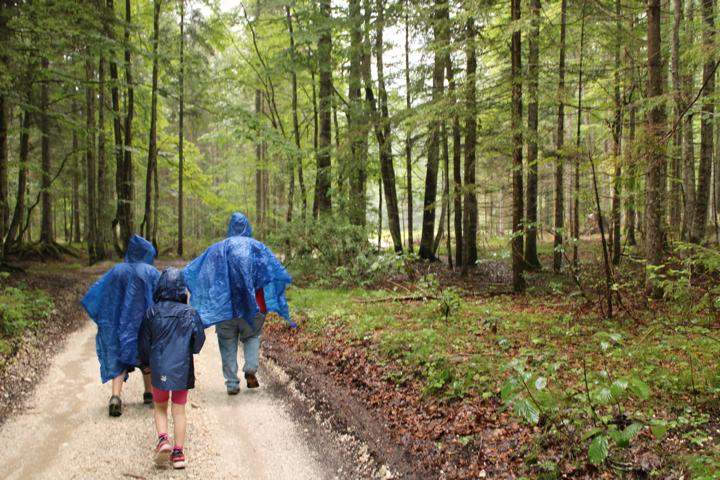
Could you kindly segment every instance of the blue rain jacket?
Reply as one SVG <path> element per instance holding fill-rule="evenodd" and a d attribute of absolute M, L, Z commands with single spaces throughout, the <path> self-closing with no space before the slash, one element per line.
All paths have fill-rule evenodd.
<path fill-rule="evenodd" d="M 142 324 L 138 338 L 138 348 L 140 364 L 143 368 L 149 366 L 151 370 L 151 382 L 154 387 L 163 390 L 182 390 L 194 388 L 195 380 L 193 354 L 199 354 L 205 340 L 204 327 L 196 310 L 187 303 L 186 287 L 182 271 L 174 268 L 168 268 L 162 274 L 154 293 L 155 305 L 148 309 Z"/>
<path fill-rule="evenodd" d="M 228 238 L 211 246 L 200 256 L 191 262 L 184 270 L 185 279 L 191 294 L 191 303 L 198 311 L 206 327 L 231 319 L 242 318 L 253 328 L 255 319 L 260 312 L 256 302 L 255 291 L 262 288 L 268 313 L 272 311 L 278 313 L 292 326 L 296 326 L 290 318 L 289 309 L 285 295 L 285 288 L 292 282 L 292 278 L 270 250 L 263 243 L 251 238 L 252 230 L 249 222 L 245 216 L 240 213 L 233 213 L 228 228 Z"/>
<path fill-rule="evenodd" d="M 137 351 L 137 336 L 145 312 L 152 303 L 153 292 L 160 275 L 156 268 L 152 266 L 155 255 L 155 250 L 151 243 L 135 234 L 129 241 L 124 262 L 115 266 L 96 282 L 91 287 L 80 302 L 98 327 L 96 338 L 96 350 L 100 365 L 101 380 L 104 383 L 118 376 L 125 370 L 131 371 L 138 364 Z"/>

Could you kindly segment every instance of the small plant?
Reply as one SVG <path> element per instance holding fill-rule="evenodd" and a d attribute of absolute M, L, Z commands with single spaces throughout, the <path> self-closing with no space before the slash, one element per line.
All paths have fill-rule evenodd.
<path fill-rule="evenodd" d="M 443 289 L 438 297 L 436 307 L 438 312 L 443 316 L 445 321 L 447 321 L 449 317 L 454 316 L 459 310 L 462 304 L 462 300 L 457 289 L 453 287 L 448 287 L 450 288 Z"/>
<path fill-rule="evenodd" d="M 50 314 L 54 306 L 53 302 L 47 293 L 40 290 L 30 290 L 25 288 L 13 287 L 5 287 L 0 293 L 0 334 L 9 337 L 20 336 L 27 328 L 35 328 L 41 320 L 46 319 Z"/>

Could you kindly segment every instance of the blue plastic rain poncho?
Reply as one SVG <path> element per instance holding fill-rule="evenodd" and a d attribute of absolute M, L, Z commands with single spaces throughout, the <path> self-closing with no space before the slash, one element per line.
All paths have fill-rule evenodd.
<path fill-rule="evenodd" d="M 138 364 L 137 351 L 137 336 L 145 312 L 153 303 L 153 293 L 160 274 L 152 265 L 155 254 L 155 250 L 151 243 L 135 234 L 129 241 L 124 263 L 117 264 L 99 280 L 92 285 L 81 302 L 90 317 L 99 326 L 96 338 L 96 349 L 100 365 L 101 378 L 104 383 L 120 375 L 123 371 L 131 369 Z"/>
<path fill-rule="evenodd" d="M 154 293 L 155 305 L 148 309 L 140 329 L 138 340 L 139 361 L 141 366 L 151 368 L 151 382 L 154 387 L 163 390 L 184 390 L 194 388 L 195 381 L 193 355 L 199 353 L 205 341 L 204 327 L 197 312 L 191 306 L 186 304 L 187 299 L 186 288 L 182 271 L 169 267 L 161 276 Z"/>
<path fill-rule="evenodd" d="M 295 326 L 290 317 L 288 305 L 285 296 L 285 288 L 292 282 L 292 278 L 269 249 L 262 243 L 251 238 L 252 230 L 249 222 L 245 216 L 239 213 L 233 213 L 228 228 L 228 238 L 213 245 L 186 267 L 184 272 L 186 283 L 191 293 L 191 303 L 198 311 L 206 327 L 220 322 L 242 317 L 252 328 L 256 317 L 260 311 L 256 302 L 256 290 L 263 289 L 267 312 L 273 311 L 282 316 L 291 326 Z"/>

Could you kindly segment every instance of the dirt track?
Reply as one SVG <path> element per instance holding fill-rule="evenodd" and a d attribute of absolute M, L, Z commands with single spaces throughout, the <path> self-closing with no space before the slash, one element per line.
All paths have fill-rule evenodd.
<path fill-rule="evenodd" d="M 268 362 L 264 363 L 259 376 L 262 387 L 254 392 L 243 388 L 238 396 L 228 396 L 225 391 L 214 329 L 208 329 L 206 346 L 196 360 L 197 387 L 189 396 L 187 454 L 189 465 L 186 471 L 160 470 L 153 465 L 152 458 L 155 436 L 151 409 L 141 404 L 142 380 L 136 372 L 123 388 L 124 412 L 118 419 L 107 416 L 108 385 L 101 385 L 94 341 L 95 327 L 89 322 L 68 338 L 65 346 L 54 359 L 48 373 L 28 400 L 26 409 L 10 418 L 0 429 L 0 471 L 4 479 L 67 478 L 125 478 L 282 479 L 371 478 L 375 467 L 360 465 L 365 473 L 360 474 L 355 459 L 365 457 L 360 446 L 325 430 L 291 398 L 294 390 L 283 372 Z"/>

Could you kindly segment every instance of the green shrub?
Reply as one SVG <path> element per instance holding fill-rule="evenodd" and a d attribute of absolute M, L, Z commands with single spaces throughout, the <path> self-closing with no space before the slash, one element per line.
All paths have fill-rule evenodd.
<path fill-rule="evenodd" d="M 9 337 L 19 336 L 28 328 L 34 328 L 44 319 L 48 318 L 54 307 L 53 301 L 47 293 L 41 290 L 33 290 L 22 287 L 5 287 L 0 294 L 0 334 Z"/>

